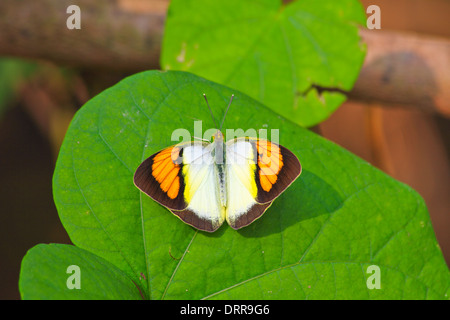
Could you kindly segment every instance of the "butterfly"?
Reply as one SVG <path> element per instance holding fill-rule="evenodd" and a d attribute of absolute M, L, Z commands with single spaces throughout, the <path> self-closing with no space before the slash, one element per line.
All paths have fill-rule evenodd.
<path fill-rule="evenodd" d="M 248 225 L 262 216 L 276 198 L 295 181 L 301 173 L 301 164 L 297 157 L 287 148 L 267 140 L 250 137 L 235 138 L 225 143 L 221 128 L 234 96 L 232 95 L 221 124 L 213 136 L 213 141 L 193 141 L 181 143 L 166 148 L 152 155 L 141 163 L 134 173 L 134 183 L 137 188 L 168 209 L 185 223 L 203 231 L 214 232 L 226 221 L 234 229 L 239 229 Z M 203 94 L 213 119 L 212 112 L 205 94 Z"/>

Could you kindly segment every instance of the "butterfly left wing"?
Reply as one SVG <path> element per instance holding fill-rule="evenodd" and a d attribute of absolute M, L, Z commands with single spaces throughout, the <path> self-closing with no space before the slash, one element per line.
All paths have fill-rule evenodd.
<path fill-rule="evenodd" d="M 181 159 L 185 147 L 176 145 L 162 150 L 154 154 L 142 162 L 140 166 L 136 170 L 134 176 L 134 184 L 143 192 L 162 205 L 172 210 L 182 210 L 186 208 L 188 204 L 185 200 L 184 195 L 185 184 L 181 169 L 183 165 Z"/>
<path fill-rule="evenodd" d="M 225 221 L 225 211 L 219 204 L 217 196 L 217 185 L 214 173 L 214 165 L 211 153 L 212 144 L 195 141 L 169 147 L 147 158 L 137 169 L 134 176 L 134 182 L 137 187 L 153 199 L 168 209 L 186 223 L 204 231 L 213 232 Z"/>
<path fill-rule="evenodd" d="M 219 187 L 215 172 L 215 165 L 212 153 L 214 145 L 207 143 L 200 146 L 201 142 L 195 147 L 188 147 L 183 154 L 183 166 L 182 173 L 185 185 L 184 196 L 188 206 L 182 211 L 173 210 L 171 211 L 186 223 L 204 231 L 213 232 L 219 228 L 225 219 L 225 208 L 220 204 L 219 197 Z"/>
<path fill-rule="evenodd" d="M 271 204 L 273 200 L 279 196 L 301 173 L 301 166 L 299 160 L 291 151 L 284 147 L 266 140 L 246 137 L 232 140 L 227 142 L 227 156 L 226 160 L 227 166 L 227 193 L 228 195 L 226 213 L 226 218 L 229 225 L 234 229 L 238 229 L 248 225 L 261 216 Z"/>

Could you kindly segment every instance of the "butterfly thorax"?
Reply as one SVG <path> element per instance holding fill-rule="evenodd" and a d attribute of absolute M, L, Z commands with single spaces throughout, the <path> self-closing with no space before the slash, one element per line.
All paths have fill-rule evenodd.
<path fill-rule="evenodd" d="M 225 163 L 225 146 L 223 134 L 218 130 L 217 129 L 217 133 L 213 136 L 213 146 L 214 144 L 213 153 L 214 161 L 216 165 L 224 165 Z"/>
<path fill-rule="evenodd" d="M 226 201 L 227 197 L 226 188 L 227 188 L 226 181 L 226 172 L 225 168 L 226 156 L 224 138 L 222 133 L 218 129 L 217 132 L 213 137 L 213 142 L 214 146 L 213 150 L 213 154 L 215 165 L 215 173 L 217 178 L 218 184 L 218 192 L 220 201 L 223 207 L 226 207 Z"/>

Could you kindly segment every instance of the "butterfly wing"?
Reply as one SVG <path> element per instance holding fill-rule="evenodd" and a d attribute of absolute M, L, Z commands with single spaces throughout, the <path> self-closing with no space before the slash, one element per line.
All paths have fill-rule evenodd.
<path fill-rule="evenodd" d="M 239 139 L 231 142 L 227 142 L 226 153 L 227 187 L 227 197 L 226 218 L 229 225 L 234 229 L 238 229 L 249 224 L 263 214 L 263 213 L 268 206 L 258 204 L 256 201 L 258 191 L 255 179 L 255 174 L 257 167 L 256 154 L 252 143 L 244 139 Z"/>
<path fill-rule="evenodd" d="M 184 191 L 185 187 L 184 178 L 182 171 L 183 164 L 181 160 L 184 149 L 183 146 L 175 145 L 162 150 L 154 154 L 142 162 L 140 166 L 136 170 L 134 176 L 134 184 L 143 192 L 162 205 L 170 209 L 179 210 L 185 209 L 188 205 L 185 200 L 184 195 Z"/>
<path fill-rule="evenodd" d="M 227 201 L 226 216 L 227 221 L 232 228 L 238 229 L 248 225 L 261 216 L 271 204 L 273 200 L 279 196 L 301 173 L 301 166 L 299 161 L 295 155 L 286 148 L 266 140 L 246 137 L 235 139 L 227 142 L 227 193 L 228 197 Z"/>
<path fill-rule="evenodd" d="M 210 232 L 214 231 L 221 226 L 225 218 L 225 209 L 220 205 L 219 196 L 219 189 L 215 172 L 215 168 L 214 159 L 212 155 L 213 144 L 203 144 L 202 146 L 188 147 L 183 155 L 183 168 L 182 173 L 184 177 L 185 185 L 184 197 L 188 205 L 186 209 L 179 211 L 172 210 L 172 212 L 179 216 L 182 220 L 198 229 Z"/>
<path fill-rule="evenodd" d="M 165 149 L 149 157 L 137 168 L 134 178 L 134 182 L 137 187 L 153 199 L 169 209 L 182 220 L 198 229 L 211 232 L 215 231 L 223 222 L 225 218 L 224 208 L 219 205 L 218 196 L 218 188 L 214 171 L 214 162 L 211 153 L 213 145 L 208 143 L 200 142 L 188 142 L 190 143 L 176 145 Z"/>
<path fill-rule="evenodd" d="M 256 201 L 259 203 L 265 203 L 273 201 L 276 198 L 292 184 L 301 173 L 302 168 L 299 160 L 290 150 L 282 146 L 263 139 L 253 139 L 254 148 L 256 148 L 257 158 L 257 168 L 255 175 L 258 192 Z"/>

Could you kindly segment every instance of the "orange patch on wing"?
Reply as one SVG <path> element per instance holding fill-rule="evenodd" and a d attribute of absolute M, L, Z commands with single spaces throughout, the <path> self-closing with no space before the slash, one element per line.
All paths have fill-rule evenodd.
<path fill-rule="evenodd" d="M 171 153 L 174 148 L 170 147 L 170 148 L 165 149 L 160 152 L 155 156 L 153 160 L 154 162 L 158 162 L 163 160 L 166 159 L 168 154 Z"/>
<path fill-rule="evenodd" d="M 167 190 L 167 195 L 172 199 L 176 198 L 178 194 L 180 187 L 180 180 L 178 176 L 177 176 L 174 181 L 173 180 L 171 187 L 170 185 L 168 192 Z"/>
<path fill-rule="evenodd" d="M 263 190 L 269 192 L 278 179 L 278 174 L 283 166 L 283 160 L 281 152 L 278 146 L 268 141 L 262 140 L 258 140 L 256 144 L 257 148 L 258 156 L 258 165 L 260 169 L 259 174 L 260 184 Z"/>
<path fill-rule="evenodd" d="M 177 197 L 180 187 L 180 180 L 178 175 L 181 167 L 177 163 L 180 149 L 175 147 L 170 147 L 160 152 L 153 158 L 152 171 L 152 175 L 160 185 L 161 190 L 165 192 L 169 198 L 174 199 Z"/>

